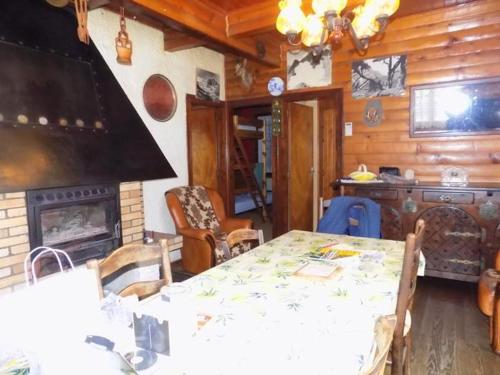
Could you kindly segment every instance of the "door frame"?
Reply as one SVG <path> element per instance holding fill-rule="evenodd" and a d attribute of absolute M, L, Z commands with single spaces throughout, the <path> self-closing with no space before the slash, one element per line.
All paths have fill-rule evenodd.
<path fill-rule="evenodd" d="M 272 208 L 273 238 L 289 231 L 288 207 L 289 148 L 289 123 L 288 104 L 292 102 L 314 100 L 334 100 L 338 108 L 336 119 L 336 137 L 337 141 L 334 146 L 337 154 L 335 169 L 337 176 L 341 176 L 343 164 L 342 160 L 343 140 L 343 90 L 339 88 L 320 89 L 312 89 L 298 90 L 294 92 L 288 92 L 277 98 L 268 96 L 255 98 L 239 99 L 227 101 L 226 112 L 226 119 L 231 119 L 234 110 L 239 108 L 262 105 L 272 105 L 273 100 L 277 99 L 281 101 L 282 106 L 281 129 L 280 136 L 272 136 L 272 183 L 273 201 Z M 232 173 L 228 173 L 226 188 L 228 192 L 228 202 L 230 206 L 227 212 L 234 213 L 234 197 Z M 323 172 L 324 165 L 322 161 L 323 143 L 320 141 L 319 150 L 320 159 L 319 164 L 320 182 Z M 226 133 L 228 140 L 232 139 L 233 133 L 232 121 L 226 121 L 227 128 Z M 319 118 L 319 139 L 323 138 L 323 128 L 322 119 Z M 226 142 L 227 162 L 230 163 L 230 143 Z M 229 171 L 229 163 L 226 170 Z"/>
<path fill-rule="evenodd" d="M 278 228 L 273 228 L 273 236 L 277 236 L 289 231 L 288 210 L 288 181 L 289 161 L 290 157 L 289 152 L 289 130 L 290 120 L 288 110 L 290 103 L 317 100 L 319 105 L 317 109 L 321 109 L 321 101 L 334 100 L 338 109 L 336 119 L 336 140 L 335 144 L 327 142 L 326 147 L 333 146 L 337 156 L 334 168 L 337 176 L 341 176 L 343 164 L 342 160 L 343 154 L 343 125 L 343 89 L 340 88 L 336 89 L 329 88 L 327 89 L 313 89 L 299 90 L 296 92 L 287 93 L 282 96 L 283 100 L 282 109 L 282 124 L 281 133 L 284 137 L 279 140 L 279 151 L 277 161 L 281 171 L 279 184 L 279 192 L 278 199 L 281 212 Z M 323 157 L 324 142 L 319 142 L 319 159 L 318 174 L 319 190 L 323 186 L 322 182 L 325 168 Z M 319 140 L 324 140 L 324 124 L 321 116 L 318 120 L 319 131 L 318 134 Z M 321 189 L 318 196 L 323 195 Z"/>
<path fill-rule="evenodd" d="M 217 135 L 217 170 L 218 174 L 217 189 L 224 202 L 228 201 L 227 181 L 228 175 L 226 171 L 228 170 L 229 162 L 227 159 L 227 106 L 226 102 L 222 101 L 215 102 L 213 101 L 202 100 L 191 94 L 186 94 L 186 126 L 187 142 L 188 164 L 188 182 L 190 186 L 192 183 L 192 167 L 191 152 L 192 148 L 191 139 L 191 126 L 190 126 L 192 119 L 191 112 L 197 107 L 207 107 L 217 109 L 216 118 L 219 117 L 221 125 L 216 127 Z M 226 213 L 228 207 L 226 203 Z"/>

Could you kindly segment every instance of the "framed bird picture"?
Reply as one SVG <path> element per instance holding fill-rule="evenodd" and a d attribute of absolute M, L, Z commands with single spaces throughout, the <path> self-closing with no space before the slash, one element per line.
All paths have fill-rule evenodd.
<path fill-rule="evenodd" d="M 287 50 L 287 90 L 294 90 L 311 87 L 318 87 L 327 86 L 332 84 L 332 53 L 331 46 L 327 46 L 320 51 L 308 50 L 303 49 L 297 50 Z"/>

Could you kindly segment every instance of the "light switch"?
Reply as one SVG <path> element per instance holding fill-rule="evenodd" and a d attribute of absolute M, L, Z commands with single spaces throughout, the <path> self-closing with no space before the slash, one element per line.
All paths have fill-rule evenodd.
<path fill-rule="evenodd" d="M 353 135 L 353 123 L 351 122 L 347 122 L 346 121 L 345 126 L 344 136 L 349 137 Z"/>

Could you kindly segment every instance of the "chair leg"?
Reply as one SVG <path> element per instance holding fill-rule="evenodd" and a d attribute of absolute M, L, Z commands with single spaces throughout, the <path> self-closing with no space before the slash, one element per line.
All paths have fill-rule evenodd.
<path fill-rule="evenodd" d="M 394 345 L 394 343 L 393 343 L 391 355 L 392 356 L 391 371 L 391 375 L 402 375 L 403 373 L 403 353 L 404 355 L 403 348 L 404 346 L 401 342 L 401 345 Z"/>
<path fill-rule="evenodd" d="M 403 361 L 403 374 L 406 375 L 410 375 L 411 360 L 412 350 L 412 345 L 411 332 L 408 332 L 407 336 L 405 338 L 405 347 Z"/>

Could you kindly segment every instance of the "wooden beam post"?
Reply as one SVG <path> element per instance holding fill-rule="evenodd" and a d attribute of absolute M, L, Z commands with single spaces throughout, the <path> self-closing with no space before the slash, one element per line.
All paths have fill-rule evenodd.
<path fill-rule="evenodd" d="M 240 55 L 270 66 L 279 66 L 281 62 L 272 55 L 259 56 L 256 46 L 226 35 L 226 15 L 213 7 L 202 2 L 169 0 L 130 0 L 129 3 L 140 6 L 146 10 L 160 16 L 164 19 L 170 20 L 195 33 L 200 34 L 217 43 L 225 46 L 229 49 Z"/>

